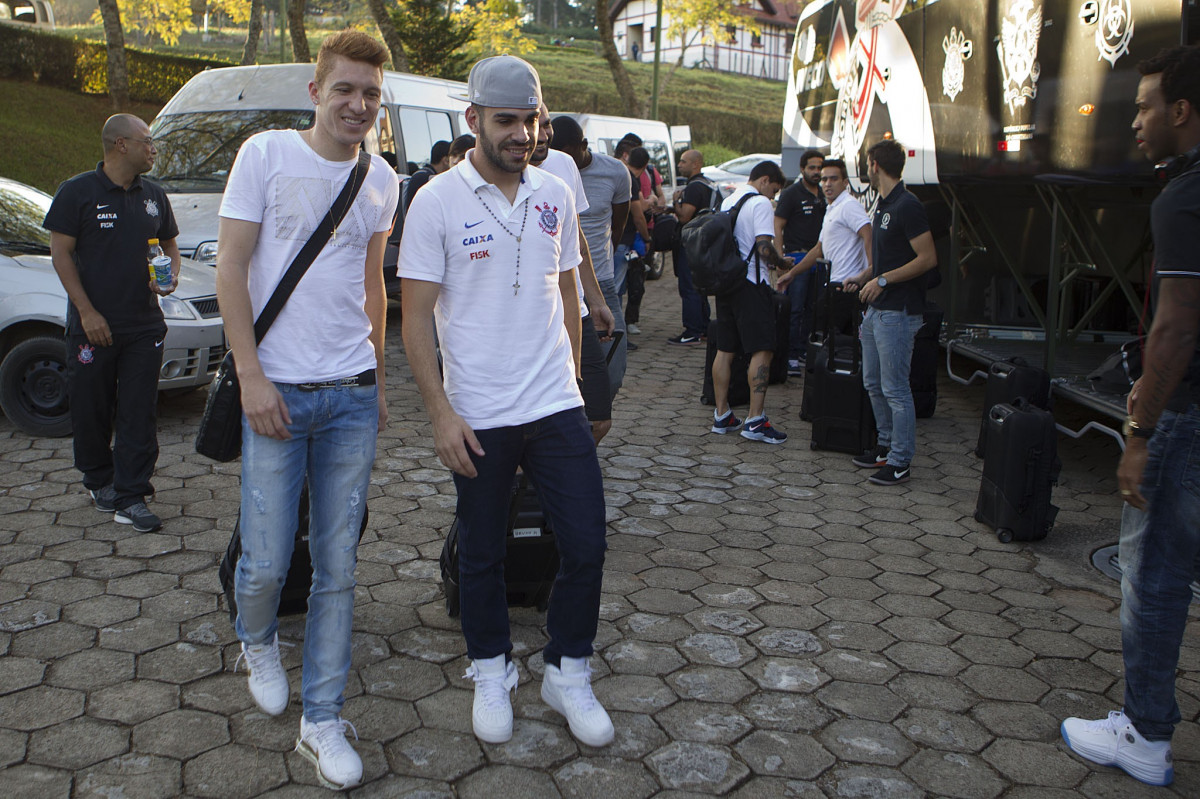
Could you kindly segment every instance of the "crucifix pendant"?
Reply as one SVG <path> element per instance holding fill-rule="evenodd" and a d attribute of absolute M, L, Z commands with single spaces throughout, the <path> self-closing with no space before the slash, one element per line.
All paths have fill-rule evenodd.
<path fill-rule="evenodd" d="M 519 280 L 514 282 L 513 286 L 514 290 L 514 296 L 516 296 L 518 292 L 520 287 Z"/>

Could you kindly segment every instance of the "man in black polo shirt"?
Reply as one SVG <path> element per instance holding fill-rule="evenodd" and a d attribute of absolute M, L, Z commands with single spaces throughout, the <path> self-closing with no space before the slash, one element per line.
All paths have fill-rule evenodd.
<path fill-rule="evenodd" d="M 799 264 L 806 253 L 816 245 L 819 239 L 826 206 L 825 198 L 820 188 L 820 180 L 824 157 L 820 151 L 811 148 L 801 155 L 801 178 L 780 193 L 775 210 L 775 243 L 780 252 Z M 788 283 L 785 290 L 790 299 L 791 307 L 788 354 L 788 374 L 801 376 L 804 372 L 805 349 L 811 324 L 807 301 L 811 284 L 816 276 L 810 271 L 799 278 Z"/>
<path fill-rule="evenodd" d="M 860 286 L 860 300 L 869 306 L 861 327 L 864 385 L 869 394 L 878 432 L 877 447 L 852 459 L 857 467 L 878 469 L 869 479 L 874 484 L 891 485 L 906 482 L 910 476 L 910 465 L 915 452 L 915 409 L 908 379 L 915 335 L 924 323 L 926 273 L 937 266 L 936 253 L 925 209 L 915 195 L 907 190 L 901 178 L 906 156 L 902 145 L 888 138 L 875 144 L 868 151 L 870 185 L 880 195 L 872 221 L 872 269 L 866 270 L 847 284 Z"/>
<path fill-rule="evenodd" d="M 684 189 L 675 193 L 673 199 L 675 213 L 680 227 L 692 220 L 700 210 L 719 210 L 722 199 L 721 193 L 701 171 L 704 165 L 703 155 L 698 150 L 690 149 L 683 153 L 678 164 L 679 174 L 689 179 Z M 677 336 L 668 339 L 668 343 L 681 345 L 698 344 L 707 333 L 711 314 L 708 299 L 696 291 L 683 247 L 678 243 L 673 250 L 673 265 L 678 284 L 678 290 L 682 304 L 683 332 Z"/>
<path fill-rule="evenodd" d="M 1124 673 L 1124 707 L 1099 720 L 1065 719 L 1060 734 L 1073 751 L 1094 763 L 1121 768 L 1136 779 L 1154 786 L 1173 782 L 1172 736 L 1182 717 L 1176 697 L 1176 671 L 1193 596 L 1190 584 L 1200 576 L 1200 492 L 1196 489 L 1200 467 L 1200 269 L 1200 47 L 1167 49 L 1138 65 L 1140 74 L 1133 125 L 1138 146 L 1152 163 L 1161 161 L 1169 181 L 1150 208 L 1155 253 L 1155 266 L 1152 286 L 1153 320 L 1144 350 L 1143 374 L 1127 397 L 1126 447 L 1117 470 L 1120 493 L 1124 500 L 1119 549 L 1122 578 L 1121 632 Z"/>
<path fill-rule="evenodd" d="M 154 491 L 150 481 L 157 458 L 156 401 L 166 327 L 157 296 L 171 294 L 178 280 L 181 258 L 175 241 L 178 230 L 168 198 L 159 186 L 139 178 L 153 166 L 156 150 L 144 120 L 121 113 L 107 119 L 102 131 L 104 158 L 93 172 L 80 174 L 61 184 L 43 224 L 51 233 L 52 263 L 69 297 L 67 321 L 67 371 L 76 463 L 98 511 L 114 513 L 114 520 L 146 533 L 162 525 L 144 501 Z M 148 240 L 156 238 L 172 262 L 172 284 L 164 289 L 148 273 Z"/>

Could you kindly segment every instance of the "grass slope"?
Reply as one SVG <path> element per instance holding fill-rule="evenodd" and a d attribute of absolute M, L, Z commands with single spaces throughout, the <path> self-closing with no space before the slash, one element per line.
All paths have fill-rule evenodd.
<path fill-rule="evenodd" d="M 0 78 L 0 107 L 9 110 L 0 115 L 0 140 L 6 143 L 0 150 L 0 175 L 26 183 L 53 194 L 63 180 L 81 172 L 91 170 L 102 157 L 100 134 L 103 123 L 113 112 L 108 97 L 80 95 L 70 91 Z M 157 105 L 137 103 L 130 111 L 147 120 L 152 120 L 159 109 Z"/>

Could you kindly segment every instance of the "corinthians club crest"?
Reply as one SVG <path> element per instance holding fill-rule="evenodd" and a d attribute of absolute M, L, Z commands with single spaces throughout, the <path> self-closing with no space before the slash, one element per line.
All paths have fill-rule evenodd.
<path fill-rule="evenodd" d="M 557 207 L 552 206 L 549 202 L 542 205 L 535 205 L 534 207 L 539 213 L 538 222 L 542 231 L 551 236 L 556 236 L 559 228 L 559 221 L 557 215 Z"/>
<path fill-rule="evenodd" d="M 943 38 L 942 47 L 946 57 L 942 77 L 943 92 L 953 103 L 957 96 L 964 89 L 965 61 L 970 59 L 973 52 L 973 42 L 967 39 L 964 32 L 952 27 L 948 35 Z"/>
<path fill-rule="evenodd" d="M 148 216 L 153 217 L 159 216 L 159 209 L 155 200 L 151 199 L 147 199 L 145 202 L 145 211 Z"/>
<path fill-rule="evenodd" d="M 1112 68 L 1120 58 L 1128 53 L 1134 31 L 1132 0 L 1086 0 L 1080 8 L 1079 19 L 1085 25 L 1096 25 L 1094 38 L 1100 60 L 1107 60 Z"/>
<path fill-rule="evenodd" d="M 1040 5 L 1035 7 L 1033 0 L 1016 0 L 1011 6 L 1010 14 L 1002 20 L 997 52 L 1000 60 L 1002 79 L 1002 96 L 1011 114 L 1037 96 L 1037 85 L 1040 75 L 1040 65 L 1037 59 L 1038 44 L 1042 25 L 1042 10 Z"/>

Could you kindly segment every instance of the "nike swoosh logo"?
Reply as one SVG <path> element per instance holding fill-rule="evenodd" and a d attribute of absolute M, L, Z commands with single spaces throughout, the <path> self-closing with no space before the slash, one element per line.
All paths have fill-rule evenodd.
<path fill-rule="evenodd" d="M 101 210 L 106 208 L 110 205 L 106 204 L 104 205 L 98 205 L 96 206 L 97 210 Z"/>
<path fill-rule="evenodd" d="M 155 347 L 158 348 L 162 346 L 164 340 L 160 340 L 155 342 Z"/>
<path fill-rule="evenodd" d="M 468 229 L 472 228 L 480 224 L 482 224 L 483 220 L 473 223 L 464 223 L 464 228 Z"/>
<path fill-rule="evenodd" d="M 904 469 L 906 470 L 896 472 L 895 474 L 896 478 L 901 478 L 906 477 L 909 473 L 909 469 Z"/>

